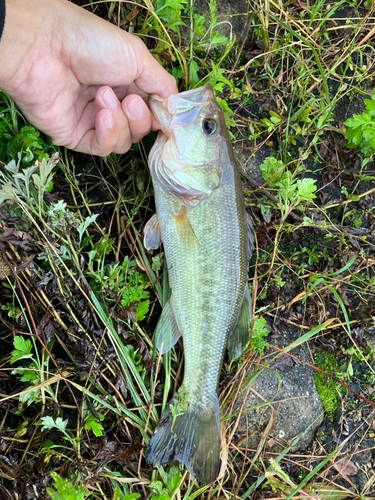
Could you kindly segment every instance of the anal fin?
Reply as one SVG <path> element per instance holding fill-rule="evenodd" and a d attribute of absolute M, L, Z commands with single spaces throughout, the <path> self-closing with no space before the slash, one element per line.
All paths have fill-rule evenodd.
<path fill-rule="evenodd" d="M 252 219 L 250 215 L 246 212 L 247 232 L 247 257 L 249 261 L 251 259 L 252 251 L 254 250 L 255 246 L 255 232 Z"/>
<path fill-rule="evenodd" d="M 161 245 L 162 241 L 159 223 L 158 218 L 155 213 L 147 223 L 144 229 L 144 246 L 148 251 L 157 249 Z"/>
<path fill-rule="evenodd" d="M 157 324 L 155 332 L 154 341 L 156 347 L 161 354 L 164 354 L 170 350 L 176 343 L 180 337 L 181 333 L 178 328 L 175 317 L 174 313 L 171 298 L 165 305 L 162 312 L 161 316 Z"/>
<path fill-rule="evenodd" d="M 251 303 L 250 292 L 247 284 L 246 284 L 242 303 L 237 323 L 234 329 L 230 335 L 228 341 L 228 349 L 229 359 L 232 360 L 239 358 L 245 349 L 249 341 L 251 320 Z"/>

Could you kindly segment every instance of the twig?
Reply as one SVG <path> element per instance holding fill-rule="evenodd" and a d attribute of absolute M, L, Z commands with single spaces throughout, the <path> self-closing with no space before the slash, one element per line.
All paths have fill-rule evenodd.
<path fill-rule="evenodd" d="M 243 49 L 247 39 L 251 24 L 252 21 L 254 16 L 254 11 L 249 15 L 248 13 L 248 20 L 245 35 L 242 42 L 241 46 L 237 54 L 237 56 L 234 64 L 231 70 L 231 72 L 234 72 L 239 60 Z"/>

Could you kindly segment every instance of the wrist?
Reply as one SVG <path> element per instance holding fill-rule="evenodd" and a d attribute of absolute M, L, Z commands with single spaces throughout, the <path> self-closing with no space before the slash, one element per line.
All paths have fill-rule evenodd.
<path fill-rule="evenodd" d="M 6 17 L 2 37 L 0 43 L 0 88 L 12 96 L 21 82 L 26 77 L 39 53 L 42 53 L 45 48 L 50 46 L 53 27 L 61 0 L 6 0 Z M 51 5 L 51 3 L 56 3 L 56 7 Z"/>

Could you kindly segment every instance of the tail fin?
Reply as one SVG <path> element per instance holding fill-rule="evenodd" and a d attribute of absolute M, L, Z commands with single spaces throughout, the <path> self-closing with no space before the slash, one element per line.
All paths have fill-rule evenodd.
<path fill-rule="evenodd" d="M 170 463 L 177 461 L 183 463 L 192 476 L 197 478 L 200 483 L 208 484 L 216 479 L 219 473 L 220 451 L 220 414 L 218 398 L 216 394 L 209 408 L 200 408 L 190 405 L 186 411 L 175 418 L 174 423 L 170 409 L 170 403 L 164 412 L 151 439 L 146 452 L 146 461 L 155 466 Z"/>

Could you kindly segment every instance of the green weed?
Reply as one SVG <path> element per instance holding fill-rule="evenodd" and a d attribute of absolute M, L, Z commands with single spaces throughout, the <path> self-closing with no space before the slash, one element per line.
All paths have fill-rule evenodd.
<path fill-rule="evenodd" d="M 254 351 L 258 351 L 259 356 L 263 356 L 264 350 L 266 348 L 270 345 L 265 341 L 263 337 L 267 337 L 270 332 L 269 330 L 265 328 L 266 323 L 266 319 L 261 316 L 256 315 L 254 319 L 251 341 L 251 346 Z"/>
<path fill-rule="evenodd" d="M 44 416 L 38 424 L 41 425 L 41 431 L 50 430 L 54 429 L 62 433 L 64 440 L 71 445 L 66 449 L 73 449 L 76 454 L 78 450 L 77 443 L 78 439 L 71 436 L 67 429 L 68 420 L 64 420 L 60 417 L 54 418 L 50 416 Z M 54 445 L 50 440 L 44 443 L 41 452 L 49 452 L 54 448 L 67 448 L 62 445 Z"/>
<path fill-rule="evenodd" d="M 348 127 L 346 131 L 347 145 L 348 148 L 359 148 L 362 153 L 367 157 L 372 157 L 375 153 L 375 89 L 373 89 L 373 94 L 371 99 L 364 99 L 364 102 L 366 109 L 361 115 L 353 115 L 353 117 L 345 121 L 344 125 Z"/>
<path fill-rule="evenodd" d="M 54 481 L 53 486 L 55 489 L 50 488 L 46 488 L 46 492 L 52 500 L 84 500 L 87 496 L 87 490 L 83 486 L 78 484 L 78 480 L 75 486 L 66 479 L 62 479 L 56 472 L 51 472 L 51 476 Z"/>
<path fill-rule="evenodd" d="M 296 209 L 302 211 L 308 202 L 312 201 L 316 197 L 314 193 L 316 190 L 316 184 L 314 180 L 306 177 L 301 179 L 294 177 L 300 171 L 299 167 L 293 175 L 283 162 L 273 157 L 267 157 L 260 166 L 264 180 L 268 183 L 271 188 L 276 188 L 276 197 L 278 204 L 273 204 L 274 208 L 277 208 L 281 211 L 283 223 L 291 211 Z"/>
<path fill-rule="evenodd" d="M 32 389 L 47 380 L 49 377 L 49 368 L 50 358 L 42 349 L 39 353 L 33 337 L 31 341 L 20 336 L 15 336 L 13 342 L 15 349 L 11 352 L 12 356 L 10 362 L 11 364 L 23 360 L 28 360 L 27 366 L 18 367 L 11 372 L 13 374 L 21 375 L 20 382 L 26 382 L 30 385 L 20 394 L 19 399 L 20 403 L 24 403 L 28 406 L 36 402 L 42 402 L 44 399 L 44 394 L 49 399 L 56 403 L 58 402 L 58 397 L 59 381 L 54 391 L 49 385 L 44 386 L 43 389 L 38 388 Z M 52 341 L 49 347 L 52 348 L 53 343 Z"/>
<path fill-rule="evenodd" d="M 187 402 L 189 395 L 187 389 L 182 385 L 179 390 L 174 394 L 171 402 L 169 407 L 172 417 L 172 421 L 171 432 L 173 432 L 173 427 L 177 417 L 183 415 L 187 411 L 188 407 L 188 402 Z"/>
<path fill-rule="evenodd" d="M 179 468 L 171 465 L 168 472 L 162 474 L 163 482 L 156 480 L 151 482 L 148 486 L 152 493 L 153 494 L 151 498 L 154 500 L 170 500 L 174 495 L 181 482 L 181 478 Z"/>

